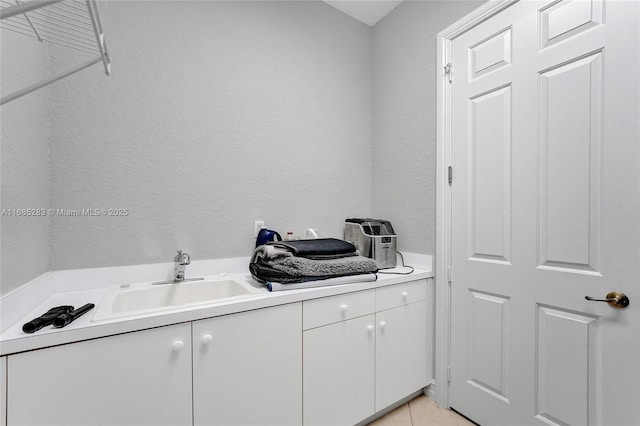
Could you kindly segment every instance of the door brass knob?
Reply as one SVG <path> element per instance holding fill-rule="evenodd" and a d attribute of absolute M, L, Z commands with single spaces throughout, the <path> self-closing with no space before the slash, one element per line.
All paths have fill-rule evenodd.
<path fill-rule="evenodd" d="M 614 291 L 607 294 L 605 299 L 599 299 L 588 296 L 584 296 L 586 300 L 591 301 L 605 302 L 609 304 L 613 308 L 619 309 L 623 309 L 629 306 L 630 302 L 629 298 L 624 294 L 618 291 Z"/>

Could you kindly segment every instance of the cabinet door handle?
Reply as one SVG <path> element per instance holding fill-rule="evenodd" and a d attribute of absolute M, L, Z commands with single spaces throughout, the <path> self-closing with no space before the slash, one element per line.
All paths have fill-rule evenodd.
<path fill-rule="evenodd" d="M 344 314 L 348 309 L 348 305 L 346 304 L 342 304 L 340 307 L 341 310 Z"/>
<path fill-rule="evenodd" d="M 184 345 L 183 341 L 179 340 L 175 340 L 177 341 L 173 342 L 172 347 L 171 347 L 173 352 L 180 352 L 184 346 Z"/>
<path fill-rule="evenodd" d="M 401 294 L 403 298 L 407 298 L 408 294 L 408 292 L 407 291 L 403 291 Z"/>
<path fill-rule="evenodd" d="M 212 341 L 213 339 L 212 335 L 208 334 L 207 334 L 203 336 L 202 335 L 201 341 L 202 345 L 206 345 L 205 346 L 209 345 Z"/>
<path fill-rule="evenodd" d="M 387 324 L 387 322 L 385 321 L 381 321 L 379 324 L 380 328 L 385 328 Z"/>
<path fill-rule="evenodd" d="M 376 328 L 374 326 L 370 324 L 371 325 L 367 325 L 367 329 L 370 333 L 371 332 Z"/>

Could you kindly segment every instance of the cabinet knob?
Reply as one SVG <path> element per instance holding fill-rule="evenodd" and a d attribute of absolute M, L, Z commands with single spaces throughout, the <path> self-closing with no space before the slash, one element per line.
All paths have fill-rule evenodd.
<path fill-rule="evenodd" d="M 202 335 L 201 342 L 204 345 L 208 345 L 212 342 L 213 338 L 212 335 L 208 334 L 207 334 L 203 336 Z"/>
<path fill-rule="evenodd" d="M 179 340 L 176 340 L 172 345 L 172 351 L 177 352 L 181 351 L 184 346 L 184 345 L 183 341 Z"/>
<path fill-rule="evenodd" d="M 348 305 L 346 304 L 341 304 L 340 308 L 343 313 L 347 311 L 348 309 Z"/>
<path fill-rule="evenodd" d="M 381 321 L 379 324 L 380 328 L 385 328 L 387 324 L 387 322 L 385 321 Z"/>
<path fill-rule="evenodd" d="M 401 294 L 403 298 L 407 298 L 408 294 L 408 292 L 407 291 L 403 291 Z"/>
<path fill-rule="evenodd" d="M 372 325 L 367 325 L 367 329 L 370 333 L 371 332 L 376 328 Z"/>

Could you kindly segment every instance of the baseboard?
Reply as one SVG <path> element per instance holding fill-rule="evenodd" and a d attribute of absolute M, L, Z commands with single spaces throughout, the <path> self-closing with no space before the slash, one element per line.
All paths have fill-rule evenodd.
<path fill-rule="evenodd" d="M 428 387 L 423 389 L 422 389 L 415 392 L 402 399 L 369 417 L 366 419 L 356 424 L 355 426 L 364 426 L 380 418 L 401 406 L 405 404 L 411 400 L 421 395 L 426 394 Z"/>
<path fill-rule="evenodd" d="M 423 389 L 423 394 L 429 398 L 435 401 L 436 401 L 436 386 L 435 381 L 432 381 L 431 385 Z"/>

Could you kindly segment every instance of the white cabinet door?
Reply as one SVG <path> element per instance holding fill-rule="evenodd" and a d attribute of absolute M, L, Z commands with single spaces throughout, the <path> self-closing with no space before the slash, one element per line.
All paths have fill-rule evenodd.
<path fill-rule="evenodd" d="M 375 410 L 379 411 L 407 396 L 427 386 L 430 379 L 428 365 L 429 361 L 427 340 L 428 326 L 426 301 L 415 303 L 376 313 L 376 366 L 375 371 L 376 383 Z"/>
<path fill-rule="evenodd" d="M 7 356 L 7 394 L 8 424 L 13 425 L 173 425 L 188 425 L 192 424 L 191 361 L 190 324 L 175 325 L 55 347 Z"/>
<path fill-rule="evenodd" d="M 324 426 L 337 425 L 353 425 L 372 415 L 374 411 L 374 391 L 375 315 L 365 316 L 305 331 L 303 337 L 304 368 L 303 381 L 304 385 L 303 400 L 305 426 L 318 425 Z"/>
<path fill-rule="evenodd" d="M 301 302 L 276 307 L 263 309 L 193 322 L 193 369 L 194 425 L 299 425 L 302 420 L 302 312 Z"/>

